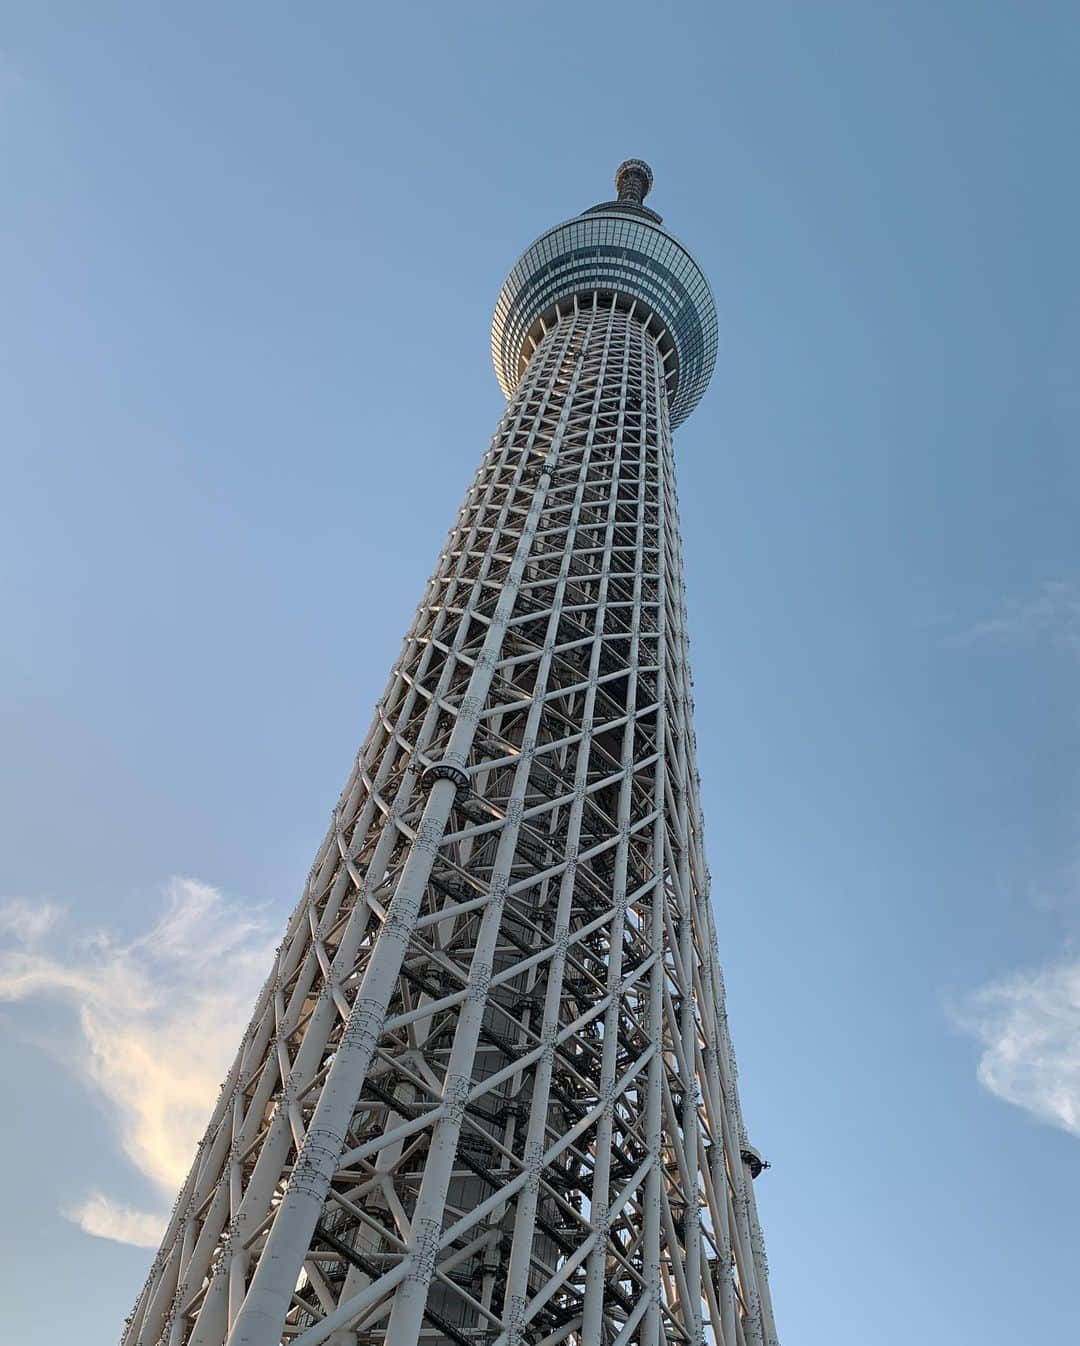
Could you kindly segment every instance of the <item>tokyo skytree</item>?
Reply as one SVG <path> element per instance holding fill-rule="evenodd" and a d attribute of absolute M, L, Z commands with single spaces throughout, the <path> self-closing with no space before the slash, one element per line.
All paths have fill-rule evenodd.
<path fill-rule="evenodd" d="M 512 267 L 496 303 L 491 349 L 507 406 L 456 517 L 338 803 L 122 1339 L 126 1346 L 665 1346 L 777 1346 L 753 1183 L 766 1165 L 748 1139 L 740 1110 L 703 846 L 672 435 L 705 393 L 718 348 L 715 304 L 702 270 L 644 201 L 653 181 L 648 164 L 629 159 L 616 171 L 617 196 L 543 233 Z"/>

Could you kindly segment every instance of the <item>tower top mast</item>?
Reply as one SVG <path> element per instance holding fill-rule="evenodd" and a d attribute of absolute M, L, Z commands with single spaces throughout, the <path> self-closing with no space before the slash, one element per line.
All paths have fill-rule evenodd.
<path fill-rule="evenodd" d="M 653 186 L 654 179 L 652 169 L 645 161 L 638 159 L 628 159 L 621 164 L 616 171 L 614 179 L 619 202 L 641 205 Z"/>

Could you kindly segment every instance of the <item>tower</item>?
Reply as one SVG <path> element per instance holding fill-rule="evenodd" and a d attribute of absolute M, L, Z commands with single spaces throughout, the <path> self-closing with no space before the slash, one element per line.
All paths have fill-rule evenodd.
<path fill-rule="evenodd" d="M 695 261 L 644 202 L 653 174 L 633 159 L 616 172 L 617 196 L 544 233 L 514 265 L 497 300 L 492 342 L 496 373 L 509 402 L 447 539 L 291 920 L 123 1338 L 125 1346 L 559 1346 L 776 1345 L 752 1181 L 764 1168 L 742 1125 L 703 851 L 671 432 L 698 404 L 715 364 L 717 321 L 710 289 Z"/>

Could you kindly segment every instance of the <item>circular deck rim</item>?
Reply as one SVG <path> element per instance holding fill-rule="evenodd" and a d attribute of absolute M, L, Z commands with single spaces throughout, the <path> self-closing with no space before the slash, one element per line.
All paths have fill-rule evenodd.
<path fill-rule="evenodd" d="M 561 301 L 595 292 L 618 295 L 637 302 L 637 311 L 669 334 L 673 355 L 669 363 L 669 388 L 672 427 L 681 424 L 697 406 L 711 379 L 717 354 L 718 324 L 715 301 L 706 276 L 688 248 L 643 207 L 627 208 L 618 203 L 605 203 L 558 223 L 537 237 L 515 262 L 500 290 L 492 322 L 492 359 L 500 386 L 509 399 L 522 374 L 542 320 L 546 322 Z M 592 237 L 588 243 L 580 238 L 583 227 Z"/>

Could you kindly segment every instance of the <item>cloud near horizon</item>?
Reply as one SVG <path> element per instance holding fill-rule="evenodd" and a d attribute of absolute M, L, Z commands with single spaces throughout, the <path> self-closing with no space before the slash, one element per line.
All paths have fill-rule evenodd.
<path fill-rule="evenodd" d="M 970 995 L 955 1015 L 960 1025 L 981 1039 L 984 1049 L 977 1068 L 978 1081 L 992 1094 L 1031 1113 L 1040 1120 L 1080 1137 L 1080 958 L 1066 958 L 1045 967 L 1014 973 L 987 985 Z"/>
<path fill-rule="evenodd" d="M 953 1015 L 960 1026 L 981 1040 L 984 1048 L 977 1067 L 977 1079 L 992 1095 L 1024 1109 L 1042 1121 L 1080 1137 L 1080 956 L 1067 949 L 1057 958 L 1040 967 L 1008 973 L 968 995 Z M 1001 645 L 1039 644 L 1080 656 L 1080 579 L 1047 580 L 1025 597 L 1009 599 L 992 618 L 977 623 L 958 637 L 957 644 L 970 646 L 986 642 Z"/>
<path fill-rule="evenodd" d="M 1066 579 L 1045 581 L 1033 592 L 1022 598 L 1013 598 L 1004 603 L 994 616 L 976 623 L 957 637 L 957 644 L 967 646 L 982 642 L 1013 643 L 1043 642 L 1066 649 L 1080 656 L 1080 581 Z"/>
<path fill-rule="evenodd" d="M 59 1058 L 105 1100 L 126 1157 L 160 1192 L 160 1205 L 152 1211 L 139 1211 L 96 1190 L 61 1213 L 89 1234 L 139 1246 L 157 1245 L 177 1189 L 185 1178 L 221 1082 L 271 963 L 274 941 L 259 911 L 225 899 L 220 890 L 192 878 L 172 878 L 164 887 L 164 910 L 149 932 L 125 943 L 106 931 L 71 931 L 66 913 L 51 904 L 15 899 L 0 903 L 0 1001 L 21 1002 L 40 995 L 69 1005 L 77 1013 L 83 1051 L 72 1055 L 56 1043 Z"/>

